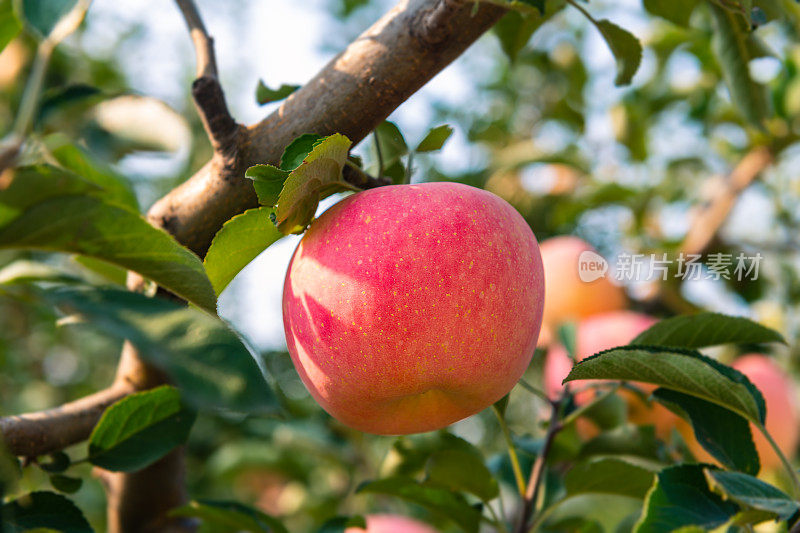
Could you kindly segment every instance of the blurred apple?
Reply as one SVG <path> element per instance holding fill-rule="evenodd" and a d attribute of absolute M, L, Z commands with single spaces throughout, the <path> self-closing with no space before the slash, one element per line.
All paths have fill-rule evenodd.
<path fill-rule="evenodd" d="M 380 187 L 355 194 L 334 205 L 313 223 L 296 250 L 285 278 L 283 303 L 284 324 L 289 352 L 302 380 L 322 407 L 345 425 L 375 434 L 404 434 L 437 430 L 486 408 L 509 392 L 527 368 L 534 350 L 541 323 L 544 289 L 542 262 L 535 237 L 523 218 L 506 202 L 486 191 L 453 182 Z"/>
<path fill-rule="evenodd" d="M 436 530 L 428 525 L 413 519 L 399 515 L 383 514 L 366 515 L 365 519 L 367 526 L 366 533 L 436 533 Z M 358 527 L 348 527 L 344 533 L 362 533 L 366 530 Z"/>

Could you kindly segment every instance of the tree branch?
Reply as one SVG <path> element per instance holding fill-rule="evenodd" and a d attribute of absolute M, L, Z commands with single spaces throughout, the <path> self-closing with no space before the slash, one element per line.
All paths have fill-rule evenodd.
<path fill-rule="evenodd" d="M 196 76 L 198 78 L 207 77 L 218 78 L 213 39 L 208 33 L 203 22 L 200 14 L 193 0 L 175 0 L 187 24 L 195 50 L 197 67 Z"/>
<path fill-rule="evenodd" d="M 397 107 L 458 56 L 497 21 L 507 10 L 497 6 L 482 4 L 473 16 L 471 3 L 465 4 L 444 20 L 439 19 L 440 27 L 429 26 L 429 32 L 438 32 L 442 40 L 432 43 L 420 37 L 418 29 L 421 20 L 444 0 L 403 0 L 357 39 L 302 88 L 291 95 L 278 110 L 258 124 L 247 128 L 239 140 L 236 164 L 228 167 L 213 159 L 189 180 L 156 203 L 149 212 L 150 221 L 172 233 L 182 243 L 200 255 L 204 255 L 214 235 L 225 221 L 258 203 L 251 183 L 242 177 L 245 169 L 257 163 L 277 163 L 285 147 L 295 138 L 304 133 L 327 135 L 340 132 L 357 144 Z"/>
<path fill-rule="evenodd" d="M 133 387 L 123 382 L 117 382 L 110 387 L 91 395 L 55 408 L 38 412 L 0 418 L 0 436 L 11 454 L 18 456 L 34 457 L 49 454 L 86 439 L 107 407 L 134 391 Z"/>
<path fill-rule="evenodd" d="M 707 249 L 732 210 L 738 197 L 773 161 L 772 151 L 767 146 L 759 146 L 748 152 L 715 192 L 711 200 L 695 215 L 690 228 L 679 250 L 685 254 L 700 254 Z"/>

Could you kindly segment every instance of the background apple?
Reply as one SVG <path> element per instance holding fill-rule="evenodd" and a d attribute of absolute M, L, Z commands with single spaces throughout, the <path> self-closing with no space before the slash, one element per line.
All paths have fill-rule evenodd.
<path fill-rule="evenodd" d="M 334 205 L 312 224 L 293 255 L 284 284 L 283 317 L 289 352 L 302 379 L 315 399 L 332 415 L 351 427 L 376 434 L 405 434 L 438 429 L 484 409 L 511 390 L 531 361 L 541 323 L 544 289 L 542 261 L 536 239 L 526 222 L 508 203 L 485 191 L 455 183 L 431 183 L 383 187 L 355 194 Z"/>
<path fill-rule="evenodd" d="M 575 335 L 575 356 L 578 361 L 604 350 L 628 344 L 640 333 L 652 326 L 658 320 L 647 315 L 629 311 L 617 311 L 595 315 L 578 322 Z M 633 391 L 621 389 L 617 392 L 625 399 L 628 409 L 628 419 L 633 423 L 654 425 L 659 436 L 663 438 L 668 437 L 672 428 L 676 426 L 679 418 L 663 406 L 654 402 L 648 403 Z M 564 347 L 556 343 L 548 350 L 543 371 L 545 390 L 550 397 L 555 397 L 563 388 L 562 382 L 572 367 L 572 363 Z M 598 432 L 588 420 L 580 419 L 578 429 L 586 439 Z M 576 395 L 576 401 L 579 405 L 590 400 L 594 394 L 590 389 Z M 640 383 L 636 385 L 648 393 L 654 390 L 654 386 Z"/>
<path fill-rule="evenodd" d="M 367 526 L 366 533 L 436 533 L 435 529 L 428 525 L 418 521 L 401 515 L 381 514 L 373 514 L 365 517 Z M 362 533 L 366 530 L 356 527 L 350 527 L 345 530 L 345 533 Z"/>
<path fill-rule="evenodd" d="M 549 343 L 560 324 L 569 321 L 576 321 L 600 313 L 624 309 L 626 305 L 626 298 L 622 288 L 613 284 L 607 276 L 587 282 L 581 280 L 578 273 L 579 257 L 583 251 L 595 251 L 590 245 L 578 237 L 570 236 L 558 236 L 543 241 L 540 248 L 546 276 L 545 291 L 545 305 L 543 317 L 541 344 Z"/>

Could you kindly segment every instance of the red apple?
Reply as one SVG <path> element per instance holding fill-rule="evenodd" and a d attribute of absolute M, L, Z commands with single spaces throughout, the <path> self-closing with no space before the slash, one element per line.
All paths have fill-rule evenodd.
<path fill-rule="evenodd" d="M 428 525 L 413 519 L 399 515 L 381 514 L 367 515 L 365 518 L 367 526 L 367 530 L 357 527 L 348 527 L 344 533 L 386 533 L 436 533 L 435 529 Z"/>
<path fill-rule="evenodd" d="M 546 273 L 545 296 L 541 344 L 546 344 L 553 340 L 553 335 L 561 323 L 568 321 L 577 321 L 596 314 L 624 309 L 626 305 L 626 299 L 623 289 L 610 281 L 607 275 L 591 281 L 582 281 L 579 276 L 579 259 L 582 253 L 587 251 L 596 252 L 589 244 L 579 238 L 571 236 L 557 236 L 541 242 L 542 259 Z"/>
<path fill-rule="evenodd" d="M 283 302 L 284 325 L 289 352 L 303 382 L 323 408 L 346 425 L 374 434 L 406 434 L 439 429 L 484 409 L 511 390 L 531 361 L 541 323 L 544 288 L 542 263 L 536 239 L 523 218 L 508 203 L 483 190 L 455 183 L 429 183 L 418 185 L 386 186 L 358 193 L 339 202 L 314 221 L 296 249 L 285 279 Z"/>

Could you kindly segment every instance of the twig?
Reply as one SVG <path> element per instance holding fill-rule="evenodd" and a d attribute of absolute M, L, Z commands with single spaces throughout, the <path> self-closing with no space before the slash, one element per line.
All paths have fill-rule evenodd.
<path fill-rule="evenodd" d="M 61 450 L 86 438 L 92 430 L 107 407 L 134 391 L 133 385 L 120 381 L 108 388 L 88 396 L 55 408 L 38 412 L 0 418 L 0 434 L 7 448 L 13 455 L 31 457 L 43 455 Z"/>
<path fill-rule="evenodd" d="M 527 487 L 524 495 L 522 507 L 520 511 L 519 519 L 516 525 L 515 533 L 525 533 L 527 530 L 527 526 L 537 501 L 540 488 L 544 475 L 548 455 L 554 439 L 563 426 L 559 421 L 561 401 L 563 400 L 563 393 L 560 399 L 552 402 L 552 410 L 548 428 L 542 449 L 540 453 L 533 464 Z"/>
<path fill-rule="evenodd" d="M 216 156 L 222 156 L 224 167 L 235 167 L 241 129 L 230 113 L 219 81 L 213 42 L 213 38 L 208 34 L 199 12 L 193 0 L 175 0 L 186 22 L 194 46 L 196 58 L 196 79 L 192 85 L 192 95 L 205 130 L 213 147 Z"/>
<path fill-rule="evenodd" d="M 500 425 L 507 447 L 511 464 L 518 490 L 520 495 L 524 495 L 526 490 L 525 482 L 522 473 L 519 461 L 508 426 L 502 414 L 496 406 L 497 405 L 492 405 L 492 409 L 496 416 Z"/>
<path fill-rule="evenodd" d="M 347 182 L 361 189 L 368 189 L 382 186 L 391 185 L 391 179 L 384 177 L 378 178 L 372 177 L 351 161 L 347 160 L 344 168 L 343 169 L 343 179 Z"/>

